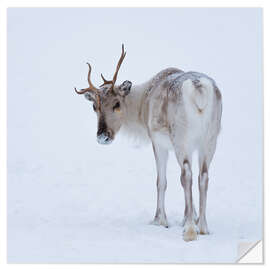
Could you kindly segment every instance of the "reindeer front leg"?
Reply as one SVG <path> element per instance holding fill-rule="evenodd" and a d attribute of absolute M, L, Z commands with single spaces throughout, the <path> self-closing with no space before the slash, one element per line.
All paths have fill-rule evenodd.
<path fill-rule="evenodd" d="M 167 228 L 168 224 L 165 211 L 165 193 L 167 186 L 166 171 L 168 156 L 168 150 L 165 149 L 156 144 L 153 143 L 153 148 L 156 162 L 157 174 L 157 206 L 156 213 L 154 219 L 151 223 L 152 224 L 157 225 L 161 225 Z"/>

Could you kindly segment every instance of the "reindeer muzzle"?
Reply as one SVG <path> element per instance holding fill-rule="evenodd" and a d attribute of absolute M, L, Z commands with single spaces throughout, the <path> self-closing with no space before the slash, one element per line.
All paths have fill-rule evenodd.
<path fill-rule="evenodd" d="M 97 136 L 97 140 L 99 144 L 104 144 L 102 145 L 110 144 L 113 140 L 113 139 L 110 132 L 104 132 L 98 135 Z"/>

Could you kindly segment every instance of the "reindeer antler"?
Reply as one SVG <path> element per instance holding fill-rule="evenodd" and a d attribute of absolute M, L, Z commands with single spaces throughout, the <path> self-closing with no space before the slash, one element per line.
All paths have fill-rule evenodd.
<path fill-rule="evenodd" d="M 117 79 L 118 72 L 125 57 L 126 56 L 126 52 L 124 52 L 124 44 L 122 44 L 122 51 L 121 56 L 118 62 L 115 73 L 114 74 L 113 79 L 109 81 L 105 79 L 103 75 L 101 73 L 101 76 L 104 82 L 101 86 L 108 85 L 106 84 L 111 84 L 111 86 L 109 90 L 113 90 L 115 83 Z"/>
<path fill-rule="evenodd" d="M 89 68 L 87 80 L 88 78 L 88 81 L 89 87 L 84 89 L 82 89 L 79 91 L 78 91 L 75 86 L 74 88 L 77 94 L 83 94 L 87 92 L 94 92 L 96 96 L 96 101 L 99 108 L 100 104 L 100 101 L 98 91 L 99 93 L 99 89 L 94 86 L 91 81 L 90 77 L 91 73 L 91 69 L 92 69 L 90 64 L 88 62 L 87 64 Z"/>

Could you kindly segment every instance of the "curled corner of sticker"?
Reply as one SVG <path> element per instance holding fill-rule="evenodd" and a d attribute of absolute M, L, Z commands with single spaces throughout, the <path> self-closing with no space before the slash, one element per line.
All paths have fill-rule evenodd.
<path fill-rule="evenodd" d="M 237 252 L 237 263 L 254 263 L 263 264 L 263 243 L 260 239 L 260 241 L 246 242 L 240 242 L 238 243 Z"/>

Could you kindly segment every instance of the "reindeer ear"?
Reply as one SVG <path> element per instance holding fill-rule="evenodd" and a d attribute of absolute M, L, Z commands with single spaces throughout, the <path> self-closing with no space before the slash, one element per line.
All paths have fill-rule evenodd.
<path fill-rule="evenodd" d="M 91 101 L 95 101 L 95 94 L 92 92 L 86 92 L 84 95 L 87 100 Z"/>
<path fill-rule="evenodd" d="M 132 83 L 129 81 L 128 80 L 124 81 L 119 87 L 118 90 L 118 94 L 122 96 L 125 96 L 129 94 L 132 86 Z"/>

